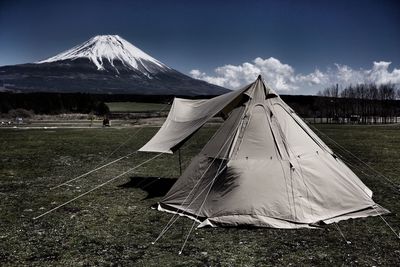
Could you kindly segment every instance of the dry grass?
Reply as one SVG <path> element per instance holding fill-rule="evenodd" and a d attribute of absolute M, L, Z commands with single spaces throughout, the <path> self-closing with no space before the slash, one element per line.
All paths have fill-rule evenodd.
<path fill-rule="evenodd" d="M 177 255 L 186 234 L 193 221 L 182 217 L 158 243 L 151 245 L 172 215 L 150 209 L 170 187 L 179 173 L 177 156 L 165 155 L 135 172 L 112 183 L 36 221 L 32 218 L 114 176 L 152 156 L 148 154 L 138 154 L 72 184 L 55 190 L 48 188 L 97 166 L 116 146 L 135 134 L 138 128 L 100 129 L 66 129 L 34 130 L 0 129 L 0 199 L 0 265 L 7 266 L 33 265 L 42 266 L 66 265 L 77 266 L 100 265 L 151 266 L 210 266 L 311 265 L 400 265 L 400 242 L 378 217 L 340 222 L 339 226 L 351 244 L 346 244 L 333 225 L 320 230 L 239 229 L 235 228 L 199 229 L 194 231 L 182 255 Z M 317 125 L 321 130 L 374 167 L 400 183 L 400 128 L 396 126 L 357 126 Z M 356 171 L 367 185 L 374 191 L 376 201 L 393 212 L 393 216 L 386 216 L 387 221 L 400 231 L 400 197 L 382 178 L 366 176 Z M 208 126 L 197 133 L 191 141 L 184 146 L 182 153 L 184 162 L 194 156 L 215 130 L 215 126 Z M 150 127 L 144 129 L 110 158 L 116 158 L 137 149 L 156 132 L 158 128 Z"/>

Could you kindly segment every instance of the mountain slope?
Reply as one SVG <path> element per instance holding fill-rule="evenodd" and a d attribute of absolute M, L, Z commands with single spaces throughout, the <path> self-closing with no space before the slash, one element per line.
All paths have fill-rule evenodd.
<path fill-rule="evenodd" d="M 59 92 L 117 93 L 149 94 L 184 95 L 213 95 L 225 93 L 227 89 L 194 79 L 171 68 L 150 56 L 116 34 L 96 36 L 85 42 L 53 57 L 34 63 L 0 67 L 0 86 L 15 91 L 31 92 L 36 91 Z"/>
<path fill-rule="evenodd" d="M 117 35 L 103 35 L 101 36 L 96 36 L 87 41 L 82 44 L 48 59 L 39 62 L 37 64 L 54 62 L 66 60 L 74 60 L 82 58 L 86 58 L 95 64 L 98 70 L 106 70 L 105 64 L 110 64 L 118 73 L 118 70 L 113 63 L 115 61 L 121 62 L 125 68 L 149 73 L 166 70 L 170 69 L 170 68 L 142 51 Z M 103 60 L 107 61 L 109 62 L 103 62 Z"/>

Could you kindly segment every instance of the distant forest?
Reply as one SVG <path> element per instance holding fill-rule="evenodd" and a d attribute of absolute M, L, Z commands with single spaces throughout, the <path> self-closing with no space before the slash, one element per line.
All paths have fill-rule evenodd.
<path fill-rule="evenodd" d="M 48 114 L 53 115 L 65 113 L 95 113 L 99 115 L 102 115 L 107 112 L 105 102 L 133 102 L 156 103 L 170 103 L 175 96 L 169 95 L 145 95 L 123 94 L 100 94 L 78 93 L 48 93 L 44 92 L 24 93 L 0 92 L 0 113 L 8 113 L 11 111 L 18 109 L 24 109 L 36 114 Z M 215 96 L 206 96 L 190 97 L 193 98 L 210 98 Z M 186 96 L 176 96 L 180 97 L 189 98 Z"/>
<path fill-rule="evenodd" d="M 337 85 L 318 92 L 317 96 L 291 95 L 281 95 L 281 98 L 301 116 L 305 118 L 314 119 L 319 119 L 319 122 L 334 123 L 356 121 L 359 123 L 380 123 L 397 122 L 396 118 L 400 116 L 400 90 L 391 84 L 382 85 L 378 86 L 374 84 L 361 84 L 353 86 L 348 86 L 341 90 Z M 36 114 L 84 113 L 94 113 L 101 115 L 108 112 L 105 102 L 125 102 L 129 101 L 155 103 L 169 103 L 173 101 L 174 96 L 168 95 L 142 95 L 120 94 L 113 95 L 109 94 L 65 93 L 22 93 L 0 92 L 0 112 L 4 114 L 17 109 L 24 109 Z M 210 98 L 214 96 L 199 96 L 195 98 Z"/>
<path fill-rule="evenodd" d="M 372 83 L 366 84 L 351 85 L 340 90 L 338 85 L 330 87 L 318 92 L 317 96 L 321 97 L 317 99 L 322 110 L 320 116 L 325 117 L 332 118 L 336 120 L 342 120 L 348 118 L 353 118 L 357 117 L 363 123 L 375 123 L 379 120 L 384 123 L 391 121 L 397 122 L 397 117 L 400 116 L 400 109 L 399 105 L 400 101 L 400 89 L 398 89 L 392 84 L 386 84 L 378 85 Z"/>

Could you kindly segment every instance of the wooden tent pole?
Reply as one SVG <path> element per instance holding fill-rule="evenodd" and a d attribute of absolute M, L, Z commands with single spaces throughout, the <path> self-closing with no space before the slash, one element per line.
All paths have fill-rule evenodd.
<path fill-rule="evenodd" d="M 180 175 L 182 175 L 182 171 L 181 160 L 181 151 L 182 150 L 178 149 L 179 163 L 179 167 Z"/>

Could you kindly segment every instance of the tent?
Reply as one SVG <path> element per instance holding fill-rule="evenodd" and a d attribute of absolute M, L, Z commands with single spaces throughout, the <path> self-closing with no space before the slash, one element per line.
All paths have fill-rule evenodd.
<path fill-rule="evenodd" d="M 138 151 L 149 152 L 173 153 L 211 118 L 218 115 L 224 118 L 224 122 L 198 155 L 194 157 L 190 164 L 158 205 L 159 210 L 187 216 L 199 222 L 199 227 L 208 226 L 248 226 L 282 228 L 310 228 L 347 219 L 381 215 L 390 212 L 372 200 L 372 191 L 335 154 L 275 92 L 266 86 L 260 75 L 255 82 L 238 90 L 207 100 L 191 100 L 175 98 L 168 116 L 165 122 L 153 138 Z"/>

